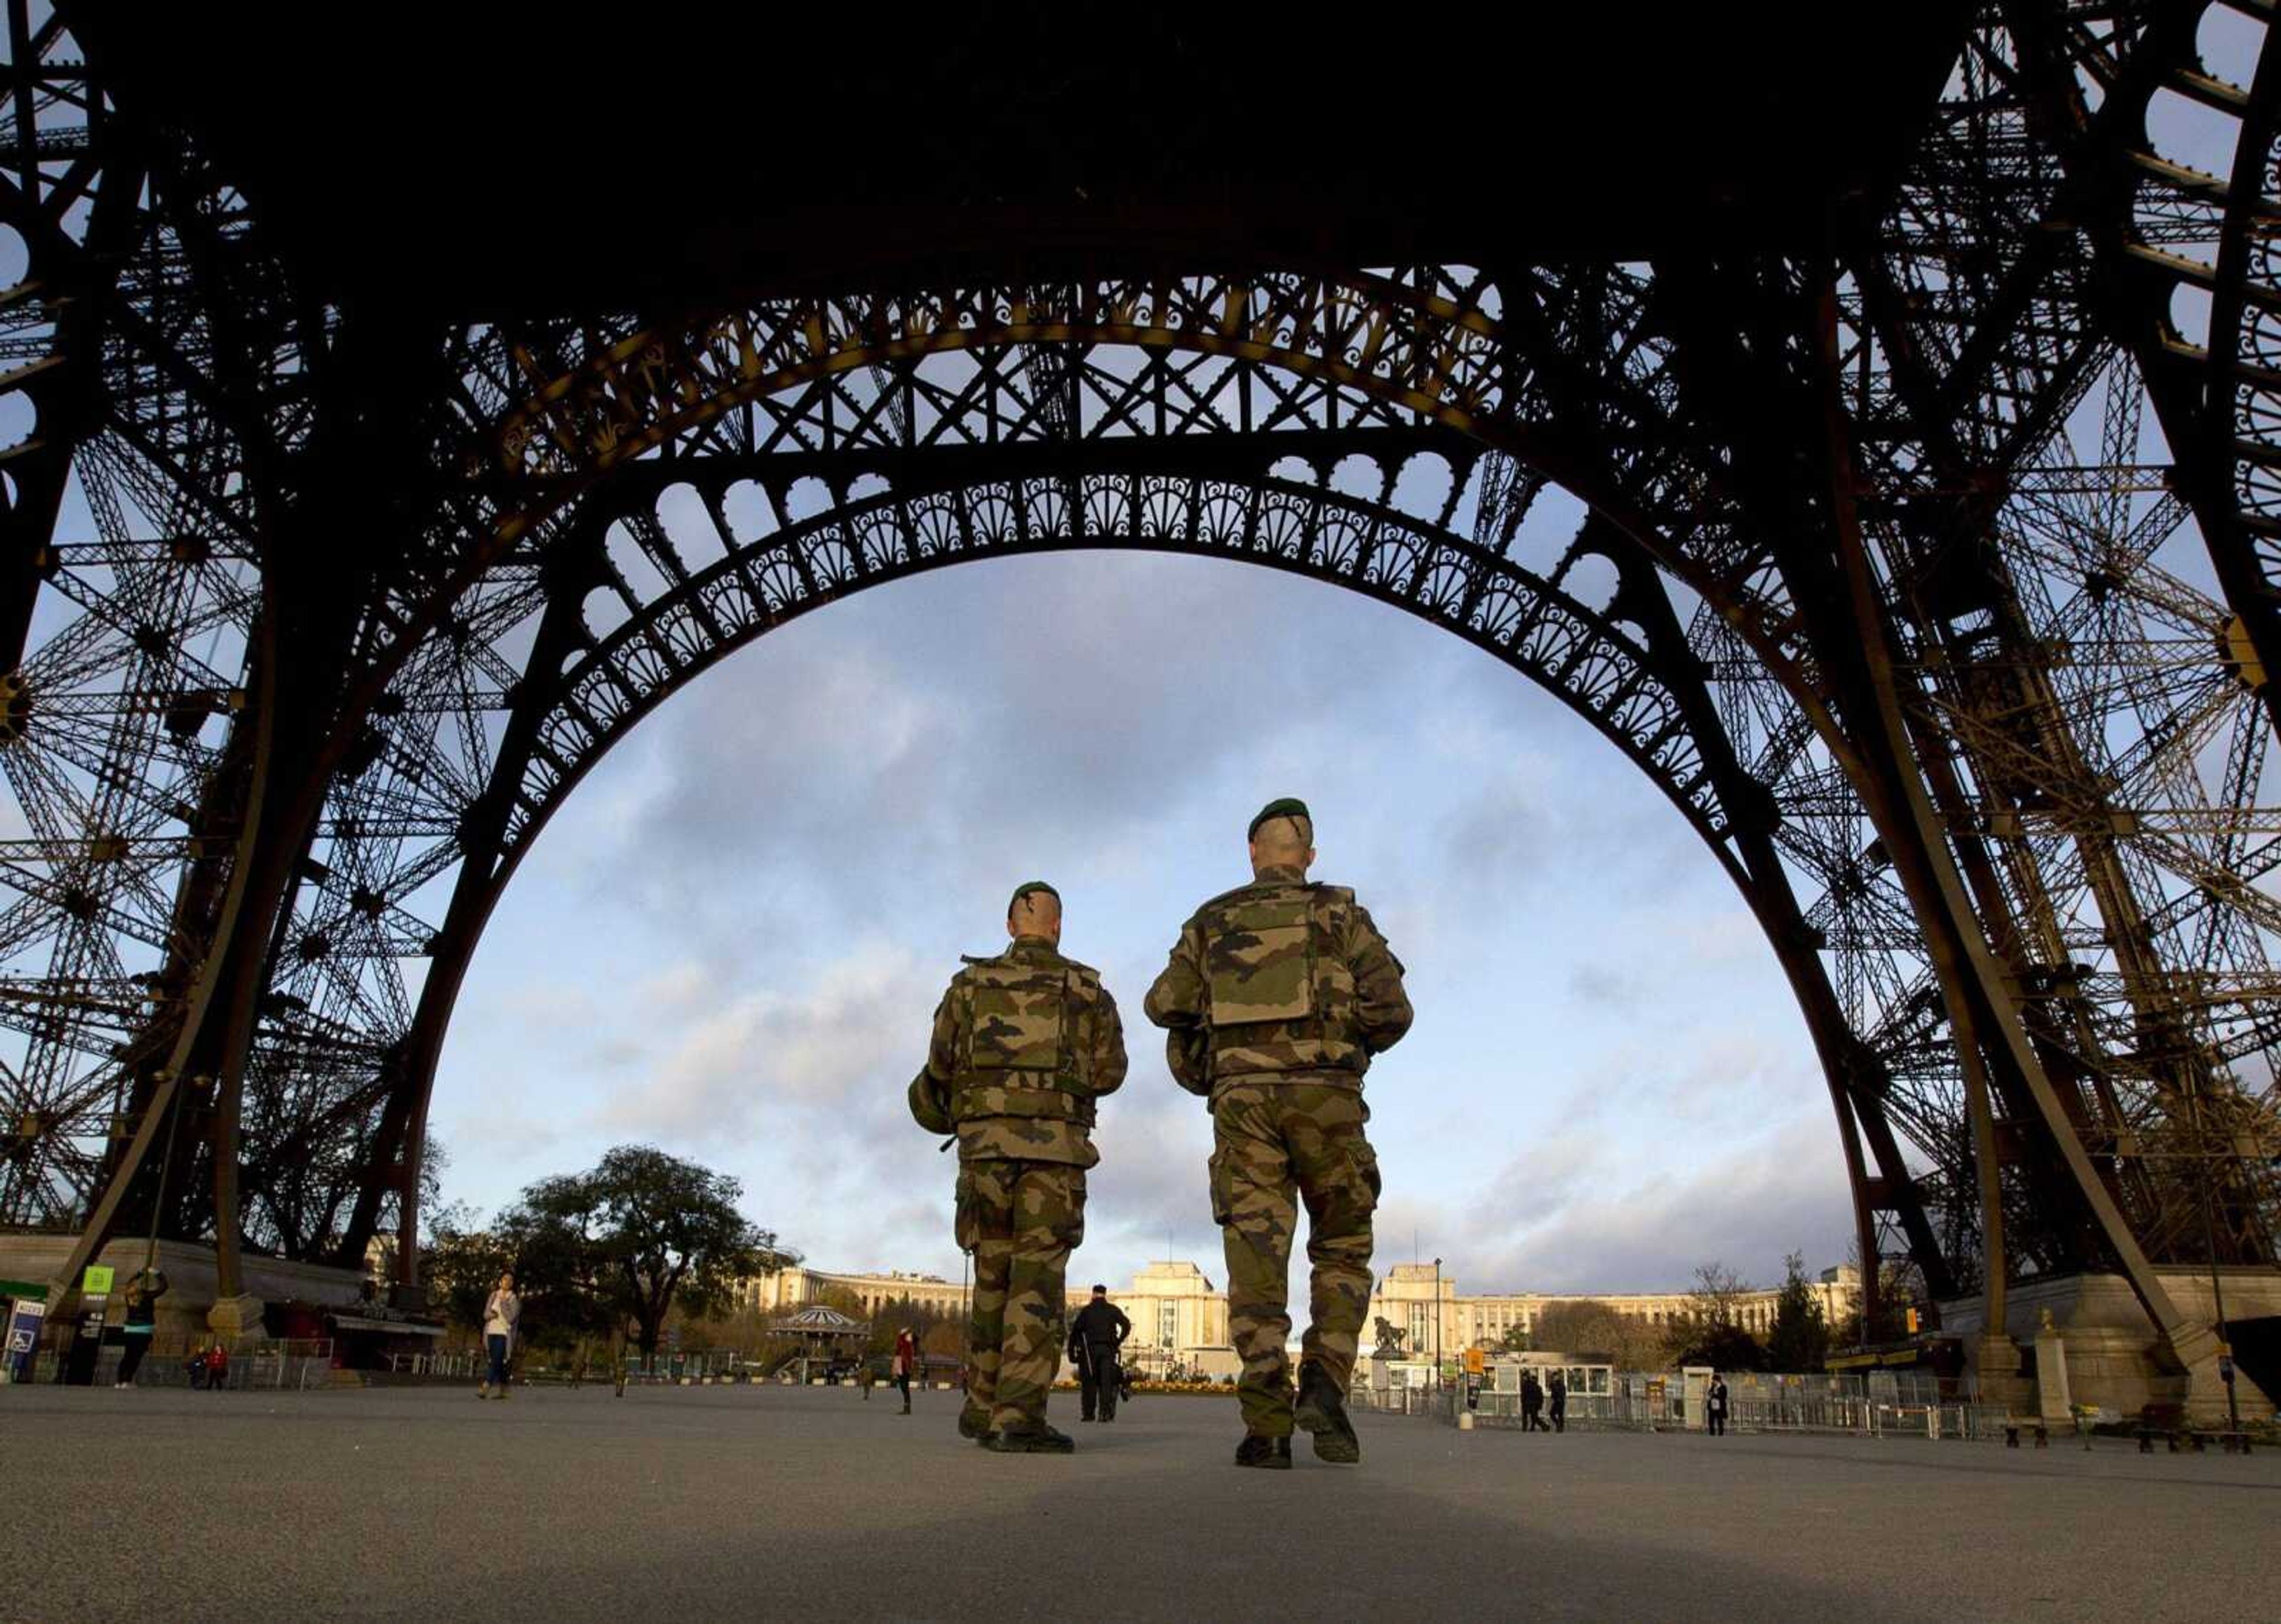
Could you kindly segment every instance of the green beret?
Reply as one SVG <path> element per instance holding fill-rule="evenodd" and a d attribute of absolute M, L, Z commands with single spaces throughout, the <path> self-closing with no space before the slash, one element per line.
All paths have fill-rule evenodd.
<path fill-rule="evenodd" d="M 1247 832 L 1247 839 L 1255 838 L 1261 824 L 1274 817 L 1290 817 L 1312 821 L 1305 802 L 1296 798 L 1286 797 L 1272 800 L 1261 809 L 1251 821 Z"/>
<path fill-rule="evenodd" d="M 1008 906 L 1009 916 L 1024 898 L 1034 893 L 1043 893 L 1052 896 L 1058 905 L 1061 901 L 1058 892 L 1052 885 L 1042 880 L 1031 880 L 1017 886 L 1013 893 Z"/>

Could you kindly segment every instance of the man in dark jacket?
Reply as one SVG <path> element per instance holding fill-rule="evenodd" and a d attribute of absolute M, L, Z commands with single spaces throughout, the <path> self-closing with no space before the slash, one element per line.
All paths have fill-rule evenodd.
<path fill-rule="evenodd" d="M 1121 1344 L 1133 1330 L 1129 1319 L 1108 1299 L 1105 1285 L 1094 1284 L 1090 1302 L 1072 1319 L 1068 1355 L 1080 1375 L 1082 1421 L 1112 1422 L 1123 1381 L 1118 1361 Z"/>

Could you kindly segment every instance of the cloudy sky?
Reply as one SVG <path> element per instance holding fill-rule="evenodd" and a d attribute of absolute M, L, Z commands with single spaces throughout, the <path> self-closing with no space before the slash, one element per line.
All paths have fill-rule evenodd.
<path fill-rule="evenodd" d="M 1148 1259 L 1192 1257 L 1220 1274 L 1203 1182 L 1210 1126 L 1202 1104 L 1173 1087 L 1139 1003 L 1190 907 L 1246 877 L 1244 823 L 1271 796 L 1301 794 L 1317 812 L 1321 877 L 1357 887 L 1407 965 L 1418 1025 L 1372 1072 L 1368 1093 L 1385 1178 L 1379 1264 L 1440 1255 L 1465 1289 L 1627 1289 L 1682 1285 L 1710 1257 L 1767 1280 L 1795 1248 L 1817 1267 L 1843 1258 L 1850 1224 L 1836 1130 L 1802 1023 L 1738 896 L 1674 809 L 1599 736 L 1520 676 L 1442 632 L 1350 592 L 1236 564 L 1145 553 L 991 561 L 871 591 L 771 634 L 679 695 L 599 767 L 540 840 L 505 899 L 471 971 L 438 1080 L 432 1125 L 450 1153 L 445 1195 L 491 1211 L 537 1177 L 587 1164 L 611 1143 L 643 1140 L 737 1175 L 747 1212 L 824 1268 L 960 1271 L 948 1233 L 952 1164 L 904 1110 L 936 1000 L 962 953 L 994 950 L 1011 885 L 1041 874 L 1067 898 L 1066 951 L 1101 968 L 1127 1016 L 1132 1078 L 1102 1110 L 1086 1241 L 1072 1272 L 1120 1283 Z"/>

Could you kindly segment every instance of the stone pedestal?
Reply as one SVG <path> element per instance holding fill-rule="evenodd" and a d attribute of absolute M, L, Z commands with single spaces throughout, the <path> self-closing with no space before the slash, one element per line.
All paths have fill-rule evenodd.
<path fill-rule="evenodd" d="M 205 1245 L 162 1240 L 157 1248 L 157 1267 L 167 1276 L 171 1288 L 158 1303 L 157 1331 L 163 1339 L 197 1338 L 213 1327 L 208 1314 L 219 1294 L 214 1249 Z M 363 1272 L 248 1254 L 242 1260 L 243 1285 L 259 1302 L 295 1303 L 353 1311 L 365 1278 Z M 67 1233 L 44 1232 L 0 1235 L 0 1278 L 38 1281 L 56 1279 L 75 1241 Z M 129 1235 L 110 1241 L 93 1261 L 114 1268 L 120 1288 L 149 1260 L 148 1241 Z M 258 1307 L 250 1334 L 261 1335 Z"/>
<path fill-rule="evenodd" d="M 1999 1336 L 2035 1341 L 2038 1394 L 2033 1409 L 2053 1424 L 2070 1423 L 2069 1401 L 2089 1404 L 2126 1418 L 2178 1406 L 2198 1426 L 2216 1423 L 2225 1416 L 2225 1392 L 2215 1366 L 2216 1341 L 2209 1326 L 2215 1299 L 2206 1271 L 2160 1270 L 2165 1291 L 2188 1320 L 2177 1342 L 2181 1365 L 2164 1357 L 2153 1325 L 2122 1276 L 2101 1274 L 2049 1277 L 2016 1283 L 2007 1293 L 2007 1325 L 1987 1326 L 1983 1300 L 1975 1295 L 1941 1303 L 1941 1324 L 1985 1358 Z M 2281 1314 L 2281 1269 L 2227 1269 L 2223 1291 L 2229 1318 L 2237 1320 Z M 2271 1397 L 2245 1376 L 2238 1379 L 2237 1396 L 2244 1419 L 2270 1419 L 2277 1410 Z M 1988 1403 L 2002 1402 L 1983 1367 L 1983 1396 Z"/>
<path fill-rule="evenodd" d="M 249 1295 L 217 1300 L 208 1311 L 206 1323 L 214 1336 L 226 1346 L 235 1348 L 239 1342 L 261 1339 L 266 1334 L 263 1320 L 263 1303 L 260 1298 Z"/>
<path fill-rule="evenodd" d="M 2233 1412 L 2215 1352 L 2209 1357 L 2196 1362 L 2188 1372 L 2184 1403 L 2189 1420 L 2199 1426 L 2215 1427 L 2228 1424 Z M 2259 1387 L 2237 1374 L 2235 1402 L 2243 1420 L 2257 1419 L 2262 1407 L 2255 1403 Z"/>
<path fill-rule="evenodd" d="M 2009 1415 L 2031 1413 L 2036 1404 L 2035 1384 L 2021 1374 L 2022 1357 L 2019 1348 L 2010 1336 L 1999 1332 L 1986 1332 L 1967 1342 L 1968 1360 L 1976 1378 L 1981 1403 L 2002 1406 Z"/>
<path fill-rule="evenodd" d="M 2047 1319 L 2035 1340 L 2037 1364 L 2037 1411 L 2040 1420 L 2056 1431 L 2073 1428 L 2072 1387 L 2064 1338 Z"/>

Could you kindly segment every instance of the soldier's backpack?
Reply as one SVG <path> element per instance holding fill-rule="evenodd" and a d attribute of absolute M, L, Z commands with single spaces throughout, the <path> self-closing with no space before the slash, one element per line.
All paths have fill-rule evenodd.
<path fill-rule="evenodd" d="M 1357 995 L 1354 975 L 1342 951 L 1355 897 L 1346 887 L 1320 884 L 1295 884 L 1242 889 L 1206 906 L 1201 919 L 1207 995 L 1204 1017 L 1210 1034 L 1211 1069 L 1216 1075 L 1349 1065 L 1361 1052 L 1349 1030 Z"/>
<path fill-rule="evenodd" d="M 965 1046 L 951 1115 L 960 1120 L 979 1116 L 1048 1117 L 1090 1124 L 1094 1115 L 1090 1082 L 1078 1054 L 1077 1027 L 1081 1008 L 1098 995 L 1099 973 L 1081 964 L 1043 965 L 968 956 L 960 978 L 966 1002 Z"/>
<path fill-rule="evenodd" d="M 1340 952 L 1342 916 L 1353 902 L 1353 892 L 1339 885 L 1283 886 L 1257 896 L 1238 893 L 1215 909 L 1204 932 L 1209 997 L 1206 1017 L 1214 1029 L 1266 1022 L 1304 1023 L 1316 1026 L 1343 1017 L 1354 1001 L 1353 978 Z"/>

